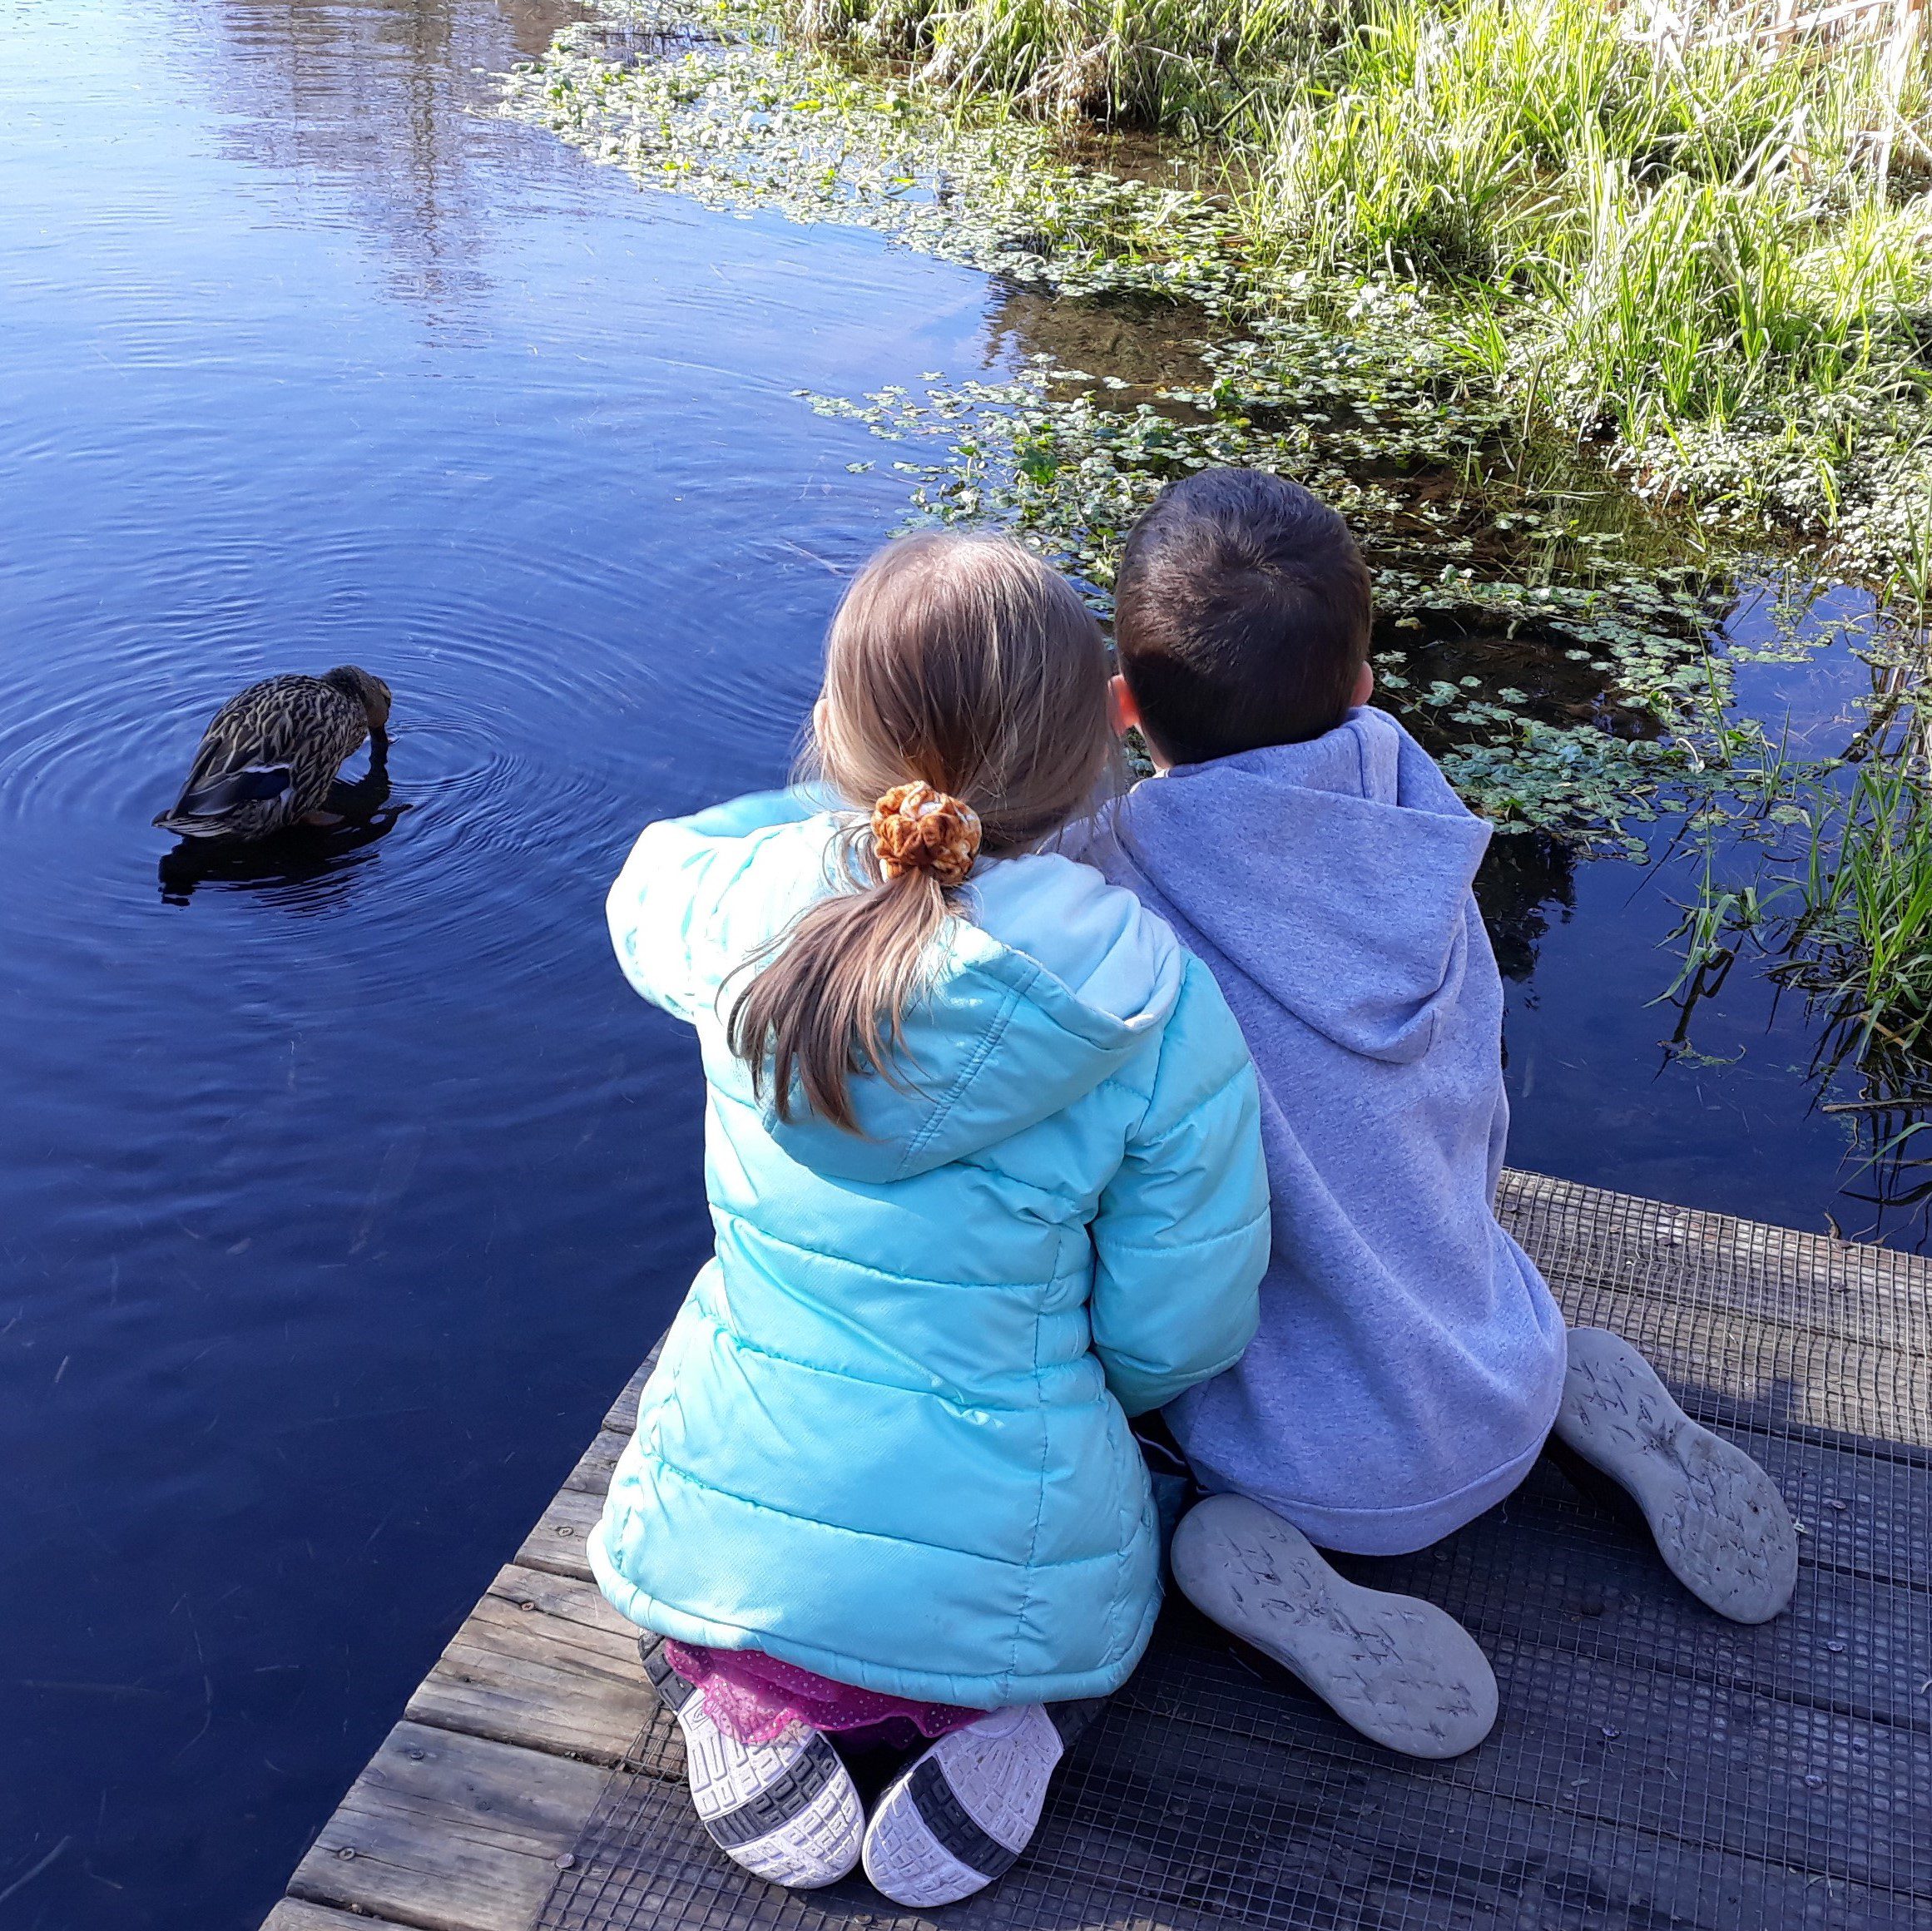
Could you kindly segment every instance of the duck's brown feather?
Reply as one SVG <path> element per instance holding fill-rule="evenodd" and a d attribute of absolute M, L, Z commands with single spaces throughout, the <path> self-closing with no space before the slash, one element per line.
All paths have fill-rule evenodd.
<path fill-rule="evenodd" d="M 275 676 L 250 687 L 223 706 L 209 724 L 179 800 L 156 823 L 194 835 L 263 836 L 322 806 L 341 765 L 369 735 L 364 706 L 320 679 L 299 674 Z M 288 785 L 272 796 L 246 797 L 198 811 L 196 802 L 239 773 L 286 768 Z"/>

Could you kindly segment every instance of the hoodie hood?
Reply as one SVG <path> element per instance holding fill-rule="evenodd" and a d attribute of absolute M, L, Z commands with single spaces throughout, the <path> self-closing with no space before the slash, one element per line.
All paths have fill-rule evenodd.
<path fill-rule="evenodd" d="M 767 1107 L 765 1128 L 790 1156 L 817 1171 L 841 1179 L 879 1183 L 908 1178 L 978 1151 L 1063 1110 L 1113 1075 L 1162 1029 L 1179 996 L 1186 956 L 1165 922 L 1087 867 L 1057 855 L 1035 854 L 987 864 L 974 874 L 973 917 L 948 922 L 927 993 L 907 1013 L 895 1083 L 874 1072 L 858 1077 L 851 1090 L 861 1135 L 850 1133 L 804 1112 L 784 1123 Z"/>
<path fill-rule="evenodd" d="M 1178 769 L 1135 787 L 1121 818 L 1122 855 L 1163 904 L 1226 962 L 1297 1019 L 1345 1049 L 1385 1062 L 1410 1062 L 1429 1051 L 1439 1011 L 1456 1001 L 1468 963 L 1469 893 L 1491 833 L 1458 799 L 1431 760 L 1390 715 L 1364 706 L 1320 738 Z"/>

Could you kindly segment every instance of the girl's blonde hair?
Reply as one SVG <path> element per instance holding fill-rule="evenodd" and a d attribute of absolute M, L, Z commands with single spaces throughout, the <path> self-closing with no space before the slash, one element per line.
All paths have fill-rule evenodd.
<path fill-rule="evenodd" d="M 830 627 L 823 694 L 805 762 L 848 803 L 867 810 L 893 787 L 917 781 L 960 801 L 978 815 L 981 855 L 992 859 L 1033 849 L 1096 802 L 1117 760 L 1108 715 L 1106 649 L 1096 620 L 1067 581 L 1019 544 L 998 536 L 930 531 L 898 540 L 874 557 L 850 586 Z M 908 1007 L 919 992 L 929 946 L 961 897 L 926 868 L 886 876 L 867 825 L 851 833 L 839 892 L 812 907 L 748 965 L 756 973 L 731 1009 L 726 1036 L 782 1121 L 792 1118 L 796 1094 L 820 1117 L 856 1133 L 850 1079 L 869 1068 L 899 1083 L 888 1065 Z"/>

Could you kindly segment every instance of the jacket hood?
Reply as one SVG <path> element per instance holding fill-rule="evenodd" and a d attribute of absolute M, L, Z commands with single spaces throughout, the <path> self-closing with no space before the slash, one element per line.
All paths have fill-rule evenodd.
<path fill-rule="evenodd" d="M 870 1183 L 905 1179 L 970 1155 L 1063 1110 L 1112 1076 L 1163 1027 L 1179 996 L 1186 956 L 1165 922 L 1087 867 L 1057 855 L 1035 854 L 987 864 L 973 878 L 973 917 L 949 921 L 926 994 L 907 1013 L 895 1084 L 874 1072 L 857 1077 L 851 1090 L 861 1135 L 850 1134 L 805 1112 L 784 1123 L 767 1107 L 766 1128 L 788 1155 L 818 1172 Z"/>
<path fill-rule="evenodd" d="M 1324 736 L 1301 744 L 1269 747 L 1176 770 L 1136 786 L 1121 818 L 1122 855 L 1181 919 L 1274 1002 L 1341 1047 L 1380 1061 L 1407 1063 L 1429 1050 L 1438 1010 L 1458 997 L 1468 960 L 1469 894 L 1491 833 L 1458 799 L 1431 760 L 1390 715 L 1364 706 Z"/>

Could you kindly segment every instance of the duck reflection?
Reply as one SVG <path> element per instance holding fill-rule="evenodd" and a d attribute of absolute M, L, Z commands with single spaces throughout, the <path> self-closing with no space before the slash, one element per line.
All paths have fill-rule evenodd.
<path fill-rule="evenodd" d="M 184 839 L 161 859 L 158 871 L 161 895 L 166 903 L 185 905 L 199 885 L 211 884 L 235 888 L 310 887 L 329 880 L 335 888 L 345 885 L 350 868 L 365 860 L 410 806 L 407 802 L 392 802 L 386 737 L 372 740 L 369 768 L 359 780 L 335 781 L 324 809 L 339 822 L 325 826 L 299 824 L 263 840 Z M 314 891 L 300 891 L 302 900 L 313 900 Z"/>

